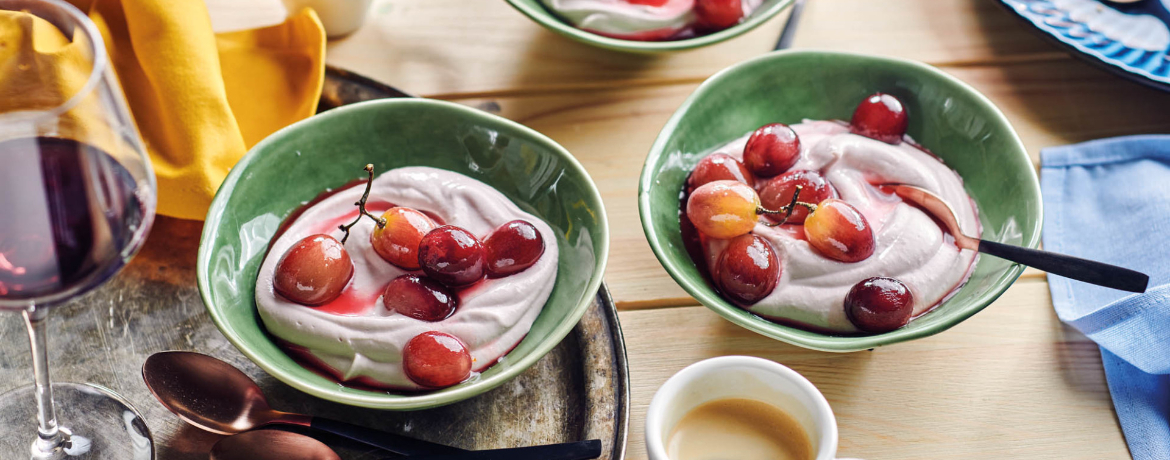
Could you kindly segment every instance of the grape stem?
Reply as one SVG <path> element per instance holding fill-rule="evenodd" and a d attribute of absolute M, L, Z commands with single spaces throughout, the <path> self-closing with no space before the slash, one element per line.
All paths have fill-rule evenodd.
<path fill-rule="evenodd" d="M 366 184 L 364 192 L 360 200 L 353 204 L 359 207 L 359 214 L 353 222 L 343 225 L 339 225 L 339 229 L 343 231 L 344 235 L 340 241 L 343 245 L 350 235 L 350 229 L 358 223 L 364 215 L 375 221 L 378 228 L 384 228 L 386 224 L 386 220 L 375 216 L 366 210 L 365 206 L 367 202 L 371 189 L 374 176 L 374 166 L 371 164 L 367 164 L 364 169 L 367 172 L 369 177 Z"/>
<path fill-rule="evenodd" d="M 777 223 L 770 223 L 764 224 L 770 226 L 777 226 L 785 224 L 788 220 L 793 212 L 796 206 L 802 206 L 808 209 L 810 213 L 815 212 L 817 208 L 815 204 L 798 201 L 798 198 L 804 186 L 797 185 L 790 203 L 778 210 L 769 210 L 761 206 L 757 208 L 757 214 L 784 214 L 783 219 Z"/>

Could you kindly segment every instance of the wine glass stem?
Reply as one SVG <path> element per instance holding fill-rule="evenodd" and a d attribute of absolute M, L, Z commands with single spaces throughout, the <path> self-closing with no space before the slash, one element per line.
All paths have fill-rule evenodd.
<path fill-rule="evenodd" d="M 65 440 L 58 426 L 55 411 L 49 373 L 45 331 L 47 312 L 45 308 L 33 309 L 23 311 L 23 316 L 28 334 L 32 354 L 38 425 L 38 438 L 32 447 L 34 453 L 49 453 L 62 446 Z"/>

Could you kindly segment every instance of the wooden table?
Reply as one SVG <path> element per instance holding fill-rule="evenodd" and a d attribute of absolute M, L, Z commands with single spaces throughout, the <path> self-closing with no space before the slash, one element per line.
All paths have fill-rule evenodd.
<path fill-rule="evenodd" d="M 778 361 L 804 374 L 826 394 L 841 424 L 841 454 L 873 460 L 959 458 L 1095 459 L 1128 458 L 1128 451 L 1112 408 L 1096 345 L 1055 318 L 1044 273 L 1030 270 L 998 301 L 977 316 L 937 336 L 866 352 L 839 355 L 809 351 L 767 339 L 725 321 L 690 298 L 662 269 L 646 242 L 637 216 L 637 178 L 652 141 L 671 114 L 700 82 L 722 68 L 770 50 L 788 13 L 743 36 L 713 47 L 678 54 L 647 56 L 612 53 L 567 40 L 541 28 L 500 0 L 376 0 L 367 25 L 351 37 L 330 43 L 327 61 L 418 94 L 486 108 L 545 133 L 574 153 L 599 185 L 610 218 L 613 248 L 606 278 L 620 309 L 630 357 L 633 407 L 628 459 L 644 459 L 643 416 L 653 393 L 670 375 L 696 360 L 730 354 L 755 355 Z M 872 53 L 926 61 L 973 85 L 996 103 L 1012 122 L 1035 160 L 1041 148 L 1110 136 L 1170 131 L 1170 95 L 1122 80 L 1058 50 L 992 0 L 812 0 L 805 12 L 793 47 Z"/>
<path fill-rule="evenodd" d="M 809 351 L 761 337 L 731 324 L 699 305 L 671 280 L 650 251 L 639 224 L 636 199 L 637 179 L 646 153 L 663 123 L 700 82 L 721 68 L 770 50 L 787 13 L 744 36 L 706 49 L 661 56 L 620 55 L 569 41 L 544 30 L 499 0 L 375 0 L 367 25 L 353 36 L 330 43 L 327 61 L 417 94 L 476 106 L 531 126 L 561 143 L 580 159 L 600 187 L 610 218 L 613 248 L 606 278 L 619 306 L 630 358 L 633 406 L 628 459 L 646 459 L 642 434 L 645 409 L 657 387 L 680 368 L 707 357 L 737 354 L 761 356 L 790 366 L 811 379 L 827 396 L 841 424 L 841 454 L 874 460 L 959 458 L 1098 459 L 1129 457 L 1112 408 L 1096 346 L 1054 317 L 1044 274 L 1030 269 L 1000 300 L 978 315 L 938 336 L 866 352 L 838 355 Z M 1005 111 L 1035 159 L 1041 148 L 1102 137 L 1170 131 L 1170 96 L 1117 78 L 1056 50 L 991 0 L 813 0 L 806 10 L 794 47 L 852 51 L 917 59 L 933 64 L 975 86 Z M 118 342 L 128 327 L 147 327 L 117 308 L 115 302 L 135 302 L 142 290 L 192 283 L 198 224 L 161 218 L 143 252 L 100 298 L 103 304 L 61 309 L 63 315 L 91 315 L 95 326 L 86 343 Z M 109 371 L 137 366 L 137 352 L 177 345 L 235 353 L 221 336 L 192 335 L 190 321 L 207 321 L 192 288 L 174 293 L 176 328 L 160 330 L 157 342 L 125 344 L 127 351 L 53 369 L 55 378 L 108 385 L 152 411 L 160 410 L 133 376 Z M 163 460 L 203 449 L 215 439 L 170 420 L 160 429 L 185 441 L 161 454 Z M 17 316 L 5 315 L 0 340 L 23 341 Z M 27 354 L 0 354 L 0 368 L 27 369 Z M 60 342 L 51 348 L 55 360 L 72 351 Z M 212 4 L 236 5 L 231 0 L 207 0 Z"/>

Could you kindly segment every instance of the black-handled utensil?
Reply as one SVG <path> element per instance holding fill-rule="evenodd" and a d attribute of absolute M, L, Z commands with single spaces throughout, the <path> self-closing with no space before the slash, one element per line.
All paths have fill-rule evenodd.
<path fill-rule="evenodd" d="M 1066 255 L 983 240 L 963 234 L 959 226 L 953 209 L 946 201 L 930 192 L 921 188 L 903 184 L 887 184 L 882 186 L 909 202 L 916 204 L 935 216 L 955 238 L 958 247 L 973 250 L 1043 270 L 1050 273 L 1101 286 L 1137 293 L 1145 292 L 1149 281 L 1148 275 L 1130 269 Z"/>
<path fill-rule="evenodd" d="M 452 454 L 417 456 L 411 457 L 411 460 L 585 460 L 598 458 L 601 454 L 601 442 L 597 440 L 585 441 L 557 444 L 504 449 L 469 451 Z"/>
<path fill-rule="evenodd" d="M 328 419 L 273 410 L 259 386 L 245 374 L 229 364 L 213 357 L 193 352 L 168 351 L 154 354 L 147 359 L 143 367 L 143 375 L 146 385 L 162 405 L 188 423 L 206 431 L 226 435 L 239 433 L 270 425 L 286 425 L 305 426 L 337 435 L 390 452 L 405 455 L 443 454 L 465 452 L 460 449 Z"/>
<path fill-rule="evenodd" d="M 799 21 L 808 0 L 796 0 L 791 8 L 790 14 L 784 25 L 780 36 L 773 50 L 778 50 L 787 49 L 791 47 Z"/>

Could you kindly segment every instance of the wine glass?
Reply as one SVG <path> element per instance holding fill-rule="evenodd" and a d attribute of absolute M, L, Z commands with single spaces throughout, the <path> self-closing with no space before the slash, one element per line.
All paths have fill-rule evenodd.
<path fill-rule="evenodd" d="M 154 217 L 156 179 L 106 53 L 102 36 L 82 12 L 61 0 L 0 0 L 0 99 L 0 310 L 20 312 L 26 324 L 32 356 L 34 385 L 0 395 L 0 458 L 74 459 L 152 460 L 154 443 L 140 414 L 126 401 L 109 390 L 92 384 L 50 383 L 45 326 L 49 310 L 104 283 L 136 253 L 146 237 Z"/>

